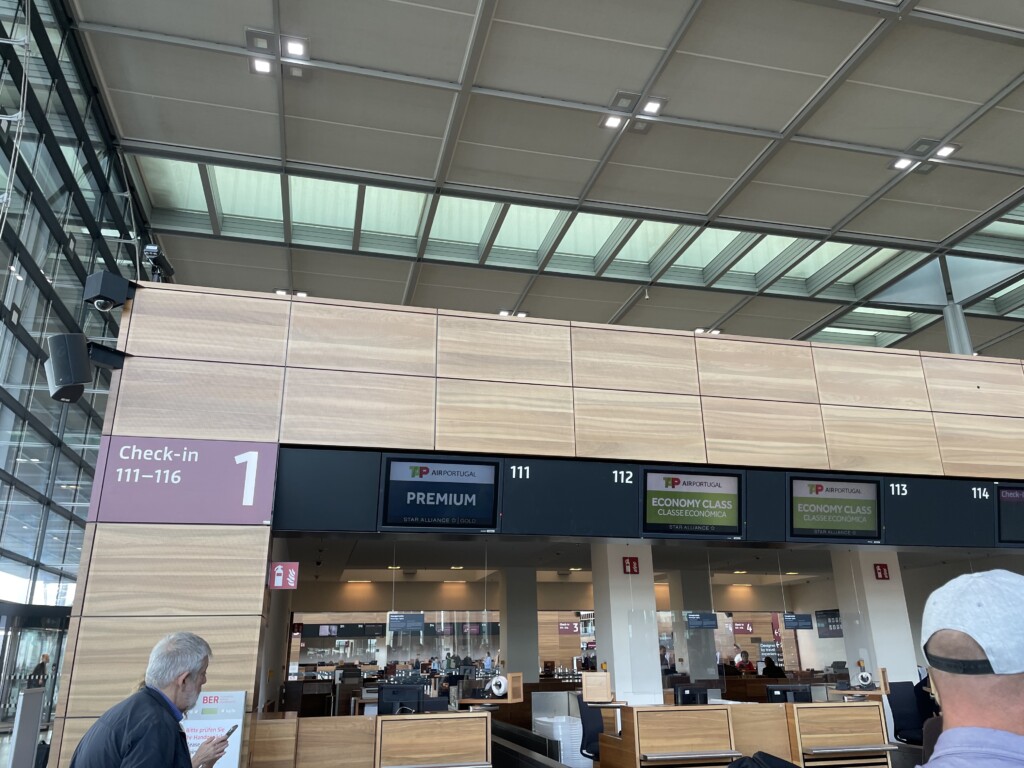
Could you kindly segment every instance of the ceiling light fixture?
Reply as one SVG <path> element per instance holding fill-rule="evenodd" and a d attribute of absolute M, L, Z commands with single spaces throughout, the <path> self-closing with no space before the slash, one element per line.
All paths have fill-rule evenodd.
<path fill-rule="evenodd" d="M 465 584 L 467 580 L 444 580 L 444 583 L 451 584 Z"/>
<path fill-rule="evenodd" d="M 713 329 L 707 332 L 711 335 L 718 335 L 721 333 L 720 329 Z"/>
<path fill-rule="evenodd" d="M 799 575 L 799 572 L 785 572 L 785 575 Z"/>
<path fill-rule="evenodd" d="M 252 71 L 257 74 L 269 74 L 272 69 L 271 61 L 269 59 L 261 58 L 252 58 L 250 61 Z"/>
<path fill-rule="evenodd" d="M 737 575 L 747 574 L 749 572 L 745 570 L 734 570 L 733 573 Z"/>
<path fill-rule="evenodd" d="M 701 334 L 705 333 L 705 329 L 703 328 L 696 328 L 694 331 L 695 334 Z"/>
<path fill-rule="evenodd" d="M 275 294 L 280 296 L 284 296 L 288 295 L 288 291 L 284 289 L 277 289 L 276 291 L 275 289 Z"/>
<path fill-rule="evenodd" d="M 394 565 L 390 565 L 386 567 L 389 570 L 400 570 L 401 566 Z"/>
<path fill-rule="evenodd" d="M 954 144 L 946 144 L 938 149 L 935 153 L 936 156 L 940 158 L 946 158 L 950 156 L 960 149 L 960 145 Z"/>
<path fill-rule="evenodd" d="M 750 583 L 735 583 L 737 584 L 733 584 L 733 586 L 742 587 L 750 587 L 754 586 Z"/>
<path fill-rule="evenodd" d="M 306 60 L 310 58 L 308 42 L 306 38 L 287 36 L 282 36 L 281 40 L 283 53 L 288 57 Z"/>
<path fill-rule="evenodd" d="M 642 111 L 645 114 L 655 116 L 660 115 L 664 108 L 667 102 L 667 99 L 658 97 L 649 97 L 645 102 Z"/>
<path fill-rule="evenodd" d="M 889 164 L 891 169 L 900 170 L 906 169 L 912 166 L 916 162 L 909 158 L 901 157 Z"/>
<path fill-rule="evenodd" d="M 509 310 L 501 309 L 503 310 L 499 310 L 499 315 L 505 317 L 511 316 L 512 312 Z"/>
<path fill-rule="evenodd" d="M 623 124 L 623 118 L 615 115 L 607 115 L 602 118 L 601 125 L 603 127 L 613 129 L 617 129 Z"/>
<path fill-rule="evenodd" d="M 571 567 L 570 566 L 569 571 L 574 572 L 578 572 L 584 570 L 580 567 Z"/>
<path fill-rule="evenodd" d="M 299 298 L 304 298 L 308 297 L 308 293 L 303 291 L 295 291 L 294 295 Z"/>
<path fill-rule="evenodd" d="M 355 580 L 351 579 L 346 582 L 352 584 L 372 583 L 371 582 L 371 580 Z"/>
<path fill-rule="evenodd" d="M 465 566 L 457 565 L 452 565 L 454 566 L 450 566 L 450 570 L 463 570 Z"/>

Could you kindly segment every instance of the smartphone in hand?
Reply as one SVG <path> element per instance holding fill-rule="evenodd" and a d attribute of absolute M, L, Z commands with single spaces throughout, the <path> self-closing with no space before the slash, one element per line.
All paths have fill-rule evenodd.
<path fill-rule="evenodd" d="M 238 727 L 238 724 L 234 724 L 227 730 L 223 737 L 225 739 L 231 736 L 235 731 Z"/>

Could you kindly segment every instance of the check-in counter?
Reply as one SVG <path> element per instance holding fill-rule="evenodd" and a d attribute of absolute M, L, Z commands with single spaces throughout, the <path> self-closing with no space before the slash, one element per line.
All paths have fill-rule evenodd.
<path fill-rule="evenodd" d="M 600 734 L 600 761 L 602 768 L 658 768 L 677 765 L 693 767 L 726 765 L 742 755 L 735 747 L 729 705 L 624 707 L 621 714 L 622 735 Z"/>
<path fill-rule="evenodd" d="M 891 768 L 891 752 L 898 748 L 889 742 L 882 704 L 878 701 L 863 702 L 787 704 L 789 711 L 790 738 L 795 753 L 800 759 L 794 760 L 807 768 L 828 767 L 842 768 L 847 766 Z"/>
<path fill-rule="evenodd" d="M 366 717 L 292 718 L 257 719 L 253 724 L 250 767 L 255 768 L 448 768 L 456 766 L 469 768 L 490 766 L 491 758 L 490 714 L 486 712 L 446 712 L 427 714 Z"/>

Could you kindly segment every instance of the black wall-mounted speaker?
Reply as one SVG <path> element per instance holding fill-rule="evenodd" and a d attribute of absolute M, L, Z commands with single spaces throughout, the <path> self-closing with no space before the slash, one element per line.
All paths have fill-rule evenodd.
<path fill-rule="evenodd" d="M 78 401 L 84 392 L 85 386 L 92 382 L 92 369 L 89 356 L 87 337 L 83 334 L 59 334 L 48 337 L 47 342 L 49 357 L 44 366 L 45 373 L 51 398 L 61 402 L 73 403 Z"/>

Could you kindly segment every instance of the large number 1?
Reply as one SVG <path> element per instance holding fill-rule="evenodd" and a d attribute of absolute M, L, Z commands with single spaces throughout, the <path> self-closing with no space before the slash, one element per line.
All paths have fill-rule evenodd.
<path fill-rule="evenodd" d="M 246 471 L 244 483 L 242 506 L 252 506 L 254 498 L 256 475 L 259 455 L 257 451 L 250 451 L 234 457 L 236 464 L 246 463 Z"/>

